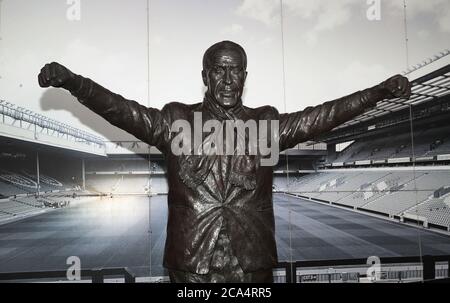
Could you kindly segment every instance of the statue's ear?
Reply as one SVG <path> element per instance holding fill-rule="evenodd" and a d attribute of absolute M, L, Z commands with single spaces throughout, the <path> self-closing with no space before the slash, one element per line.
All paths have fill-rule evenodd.
<path fill-rule="evenodd" d="M 204 70 L 202 70 L 202 77 L 204 85 L 207 86 L 207 80 L 206 71 Z"/>

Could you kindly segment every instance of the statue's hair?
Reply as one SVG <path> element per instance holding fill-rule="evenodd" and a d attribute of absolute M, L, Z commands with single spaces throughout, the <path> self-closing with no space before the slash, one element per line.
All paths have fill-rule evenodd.
<path fill-rule="evenodd" d="M 247 56 L 244 49 L 238 44 L 231 41 L 223 41 L 216 43 L 207 49 L 203 57 L 203 70 L 207 70 L 211 65 L 211 61 L 214 54 L 219 50 L 226 49 L 235 50 L 239 52 L 241 54 L 244 70 L 246 70 L 247 66 Z"/>

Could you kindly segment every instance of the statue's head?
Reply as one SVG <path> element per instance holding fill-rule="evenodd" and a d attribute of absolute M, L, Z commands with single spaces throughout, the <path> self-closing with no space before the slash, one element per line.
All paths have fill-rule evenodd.
<path fill-rule="evenodd" d="M 213 45 L 206 50 L 203 59 L 203 65 L 202 76 L 204 84 L 208 88 L 206 93 L 208 97 L 212 98 L 222 106 L 226 108 L 230 108 L 237 104 L 242 95 L 245 81 L 247 74 L 246 68 L 247 66 L 247 57 L 243 48 L 239 45 L 230 41 L 223 41 Z"/>

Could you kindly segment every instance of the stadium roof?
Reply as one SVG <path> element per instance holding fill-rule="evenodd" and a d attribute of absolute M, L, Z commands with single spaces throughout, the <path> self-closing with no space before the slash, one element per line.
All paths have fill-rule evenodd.
<path fill-rule="evenodd" d="M 17 106 L 4 100 L 0 100 L 0 137 L 3 137 L 46 145 L 73 150 L 90 154 L 101 155 L 105 156 L 106 145 L 101 138 L 67 124 L 55 120 L 34 112 L 25 108 Z"/>
<path fill-rule="evenodd" d="M 419 78 L 411 82 L 412 84 L 412 93 L 409 100 L 398 98 L 378 102 L 376 107 L 337 127 L 332 131 L 356 125 L 360 123 L 369 121 L 376 118 L 402 110 L 410 106 L 413 106 L 435 100 L 446 95 L 450 94 L 450 64 Z"/>
<path fill-rule="evenodd" d="M 313 141 L 318 142 L 337 143 L 352 140 L 358 137 L 376 133 L 390 127 L 394 127 L 400 131 L 400 124 L 411 120 L 411 118 L 415 120 L 425 118 L 434 120 L 439 119 L 448 119 L 450 112 L 449 98 L 450 96 L 450 64 L 425 75 L 412 81 L 412 93 L 409 100 L 398 98 L 378 102 L 376 107 L 367 111 L 353 119 L 346 122 L 327 133 L 319 136 Z"/>

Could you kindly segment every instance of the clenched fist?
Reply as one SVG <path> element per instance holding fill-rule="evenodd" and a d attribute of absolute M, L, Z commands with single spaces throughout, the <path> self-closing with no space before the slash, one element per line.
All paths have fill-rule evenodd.
<path fill-rule="evenodd" d="M 406 77 L 399 75 L 395 75 L 380 84 L 380 88 L 387 98 L 400 98 L 409 99 L 411 95 L 411 85 L 409 81 Z"/>
<path fill-rule="evenodd" d="M 75 78 L 75 74 L 68 69 L 62 65 L 56 62 L 54 62 L 45 65 L 41 70 L 38 76 L 39 85 L 42 87 L 50 87 L 48 86 L 58 87 L 69 88 L 65 86 L 70 86 L 70 82 Z"/>

